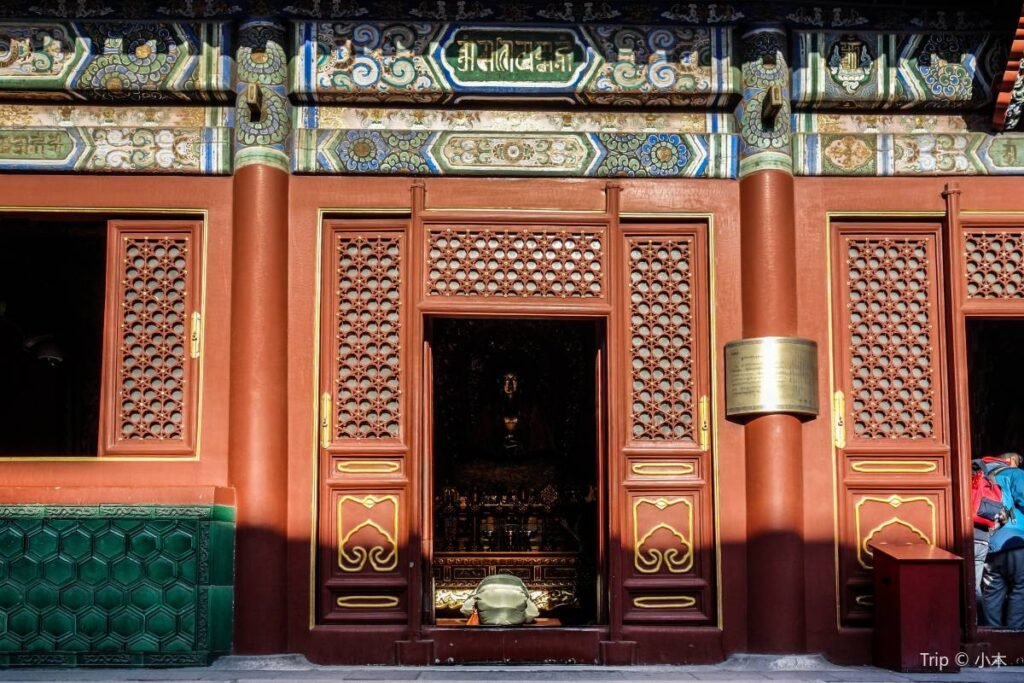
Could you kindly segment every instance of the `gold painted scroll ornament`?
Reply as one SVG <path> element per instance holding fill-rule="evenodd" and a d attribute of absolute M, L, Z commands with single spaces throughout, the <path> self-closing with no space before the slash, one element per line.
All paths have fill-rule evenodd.
<path fill-rule="evenodd" d="M 776 413 L 791 413 L 800 415 L 817 416 L 819 412 L 818 393 L 817 344 L 811 340 L 787 337 L 762 337 L 734 341 L 725 345 L 726 384 L 726 416 L 731 417 Z"/>

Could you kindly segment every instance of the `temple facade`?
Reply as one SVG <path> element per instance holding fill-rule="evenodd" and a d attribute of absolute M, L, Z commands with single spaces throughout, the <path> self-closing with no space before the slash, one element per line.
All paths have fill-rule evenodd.
<path fill-rule="evenodd" d="M 935 546 L 963 558 L 958 590 L 940 612 L 959 627 L 962 650 L 1024 658 L 1024 638 L 979 615 L 970 498 L 971 458 L 1024 448 L 1024 359 L 1024 14 L 1019 0 L 828 2 L 484 2 L 320 0 L 21 0 L 0 6 L 0 547 L 0 666 L 156 666 L 205 664 L 220 655 L 299 652 L 318 663 L 440 664 L 468 662 L 713 663 L 736 653 L 822 653 L 834 662 L 871 663 L 876 604 L 873 572 L 878 544 Z M 504 572 L 522 578 L 541 616 L 508 630 L 469 625 L 459 609 L 481 579 Z"/>

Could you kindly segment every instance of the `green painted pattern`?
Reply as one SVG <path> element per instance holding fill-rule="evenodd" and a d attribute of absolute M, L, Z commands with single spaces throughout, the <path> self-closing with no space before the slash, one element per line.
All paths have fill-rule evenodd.
<path fill-rule="evenodd" d="M 39 159 L 48 161 L 65 159 L 69 156 L 75 144 L 66 130 L 0 129 L 0 159 L 7 160 L 24 160 Z"/>
<path fill-rule="evenodd" d="M 0 666 L 62 666 L 203 665 L 230 651 L 233 595 L 234 509 L 221 506 L 50 506 L 0 506 Z"/>
<path fill-rule="evenodd" d="M 777 170 L 792 173 L 791 128 L 791 115 L 789 98 L 790 72 L 786 60 L 786 34 L 776 27 L 761 27 L 752 30 L 742 36 L 741 42 L 743 53 L 742 72 L 743 98 L 736 110 L 738 126 L 741 136 L 739 174 L 741 178 L 761 170 Z M 761 115 L 772 90 L 777 89 L 780 94 L 779 111 L 767 122 Z"/>
<path fill-rule="evenodd" d="M 234 150 L 234 169 L 257 164 L 268 165 L 287 172 L 289 165 L 289 141 L 291 130 L 291 110 L 286 91 L 288 70 L 285 27 L 271 21 L 256 20 L 243 24 L 239 29 L 239 42 L 236 54 L 237 69 Z M 261 101 L 259 116 L 254 118 L 251 114 L 248 99 L 249 86 L 257 86 Z"/>
<path fill-rule="evenodd" d="M 226 101 L 229 97 L 231 65 L 224 52 L 229 49 L 230 27 L 226 22 L 26 22 L 0 22 L 0 90 L 62 93 L 73 99 L 108 101 L 136 101 L 173 100 L 197 102 Z"/>

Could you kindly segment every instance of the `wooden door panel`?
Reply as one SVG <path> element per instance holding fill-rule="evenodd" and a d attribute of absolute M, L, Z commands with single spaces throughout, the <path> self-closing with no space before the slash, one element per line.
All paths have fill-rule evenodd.
<path fill-rule="evenodd" d="M 941 231 L 937 224 L 836 225 L 833 234 L 833 322 L 836 389 L 844 425 L 837 440 L 839 524 L 838 547 L 841 621 L 850 625 L 869 625 L 873 615 L 872 542 L 919 543 L 948 547 L 952 539 L 949 432 L 947 428 L 946 369 Z"/>
<path fill-rule="evenodd" d="M 374 624 L 403 623 L 408 619 L 407 588 L 403 587 L 388 588 L 376 586 L 363 587 L 357 586 L 327 586 L 323 592 L 323 601 L 325 605 L 323 612 L 324 621 L 336 623 L 359 623 Z"/>
<path fill-rule="evenodd" d="M 841 505 L 841 525 L 840 580 L 844 589 L 841 598 L 841 608 L 844 619 L 851 624 L 865 624 L 871 622 L 874 603 L 873 596 L 873 558 L 872 543 L 919 543 L 948 548 L 951 542 L 951 506 L 948 482 L 939 481 L 934 488 L 912 488 L 908 486 L 864 487 L 848 482 Z"/>
<path fill-rule="evenodd" d="M 401 522 L 405 504 L 403 492 L 398 490 L 378 491 L 360 491 L 346 487 L 331 490 L 331 506 L 334 516 L 329 545 L 336 550 L 334 565 L 330 574 L 331 579 L 366 578 L 396 578 L 401 576 L 402 561 L 408 550 L 398 543 L 404 535 Z"/>
<path fill-rule="evenodd" d="M 387 456 L 343 455 L 330 457 L 329 479 L 348 482 L 371 479 L 388 480 L 394 479 L 404 480 L 407 475 L 405 471 L 405 458 L 400 456 L 391 457 Z"/>
<path fill-rule="evenodd" d="M 979 391 L 985 391 L 984 372 L 973 378 L 968 369 L 975 365 L 978 350 L 969 348 L 968 329 L 970 322 L 993 317 L 1009 323 L 1024 318 L 1024 219 L 1020 213 L 997 214 L 988 212 L 970 214 L 960 213 L 960 196 L 957 191 L 947 194 L 947 210 L 951 244 L 949 249 L 950 279 L 952 298 L 952 368 L 956 423 L 955 461 L 949 467 L 954 479 L 958 514 L 955 519 L 960 538 L 959 553 L 968 560 L 974 554 L 970 497 L 971 459 L 986 454 L 972 451 L 978 440 L 987 441 L 987 419 L 974 411 L 982 407 L 975 402 Z M 967 561 L 964 568 L 962 601 L 965 609 L 966 641 L 977 640 L 978 609 L 973 582 L 975 572 L 974 563 Z"/>
<path fill-rule="evenodd" d="M 709 474 L 703 470 L 703 462 L 699 456 L 689 455 L 675 457 L 664 455 L 659 457 L 641 456 L 627 456 L 629 467 L 627 473 L 627 480 L 631 483 L 662 483 L 666 481 L 685 481 L 692 485 L 701 483 L 709 478 Z"/>
<path fill-rule="evenodd" d="M 903 488 L 871 489 L 851 488 L 846 491 L 845 507 L 846 531 L 849 538 L 854 539 L 854 545 L 847 549 L 849 564 L 854 573 L 862 573 L 869 577 L 873 567 L 872 543 L 920 543 L 942 546 L 948 544 L 947 521 L 948 491 L 944 488 L 936 489 L 910 490 Z"/>
<path fill-rule="evenodd" d="M 702 226 L 640 226 L 624 229 L 620 244 L 623 291 L 618 299 L 621 342 L 615 364 L 621 374 L 618 419 L 619 445 L 613 456 L 620 458 L 622 523 L 622 619 L 631 623 L 706 623 L 715 621 L 713 586 L 714 558 L 710 440 L 710 366 L 707 297 L 707 248 Z"/>
<path fill-rule="evenodd" d="M 623 615 L 624 621 L 628 623 L 663 622 L 704 624 L 713 619 L 715 610 L 709 586 L 679 586 L 668 588 L 652 586 L 640 588 L 626 588 L 626 603 Z"/>
<path fill-rule="evenodd" d="M 651 490 L 640 494 L 633 492 L 630 498 L 631 520 L 629 542 L 633 550 L 630 565 L 630 578 L 648 578 L 699 577 L 704 575 L 702 558 L 710 551 L 694 542 L 703 537 L 703 514 L 702 494 L 700 490 L 684 491 L 675 488 L 671 491 Z"/>
<path fill-rule="evenodd" d="M 942 452 L 914 454 L 899 453 L 895 454 L 891 453 L 849 453 L 845 455 L 844 479 L 849 483 L 869 484 L 876 482 L 898 483 L 911 486 L 920 483 L 922 475 L 943 478 L 950 476 L 947 469 L 948 461 L 947 453 Z"/>
<path fill-rule="evenodd" d="M 325 223 L 321 320 L 319 560 L 319 621 L 327 623 L 396 623 L 408 620 L 408 588 L 409 539 L 407 358 L 404 350 L 407 331 L 408 304 L 403 297 L 408 270 L 405 229 L 400 225 L 352 221 Z"/>

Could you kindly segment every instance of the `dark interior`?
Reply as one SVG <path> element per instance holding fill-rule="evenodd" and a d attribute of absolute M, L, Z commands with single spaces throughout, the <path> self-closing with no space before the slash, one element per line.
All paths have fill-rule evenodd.
<path fill-rule="evenodd" d="M 972 459 L 1008 451 L 1024 452 L 1024 337 L 1024 320 L 1012 319 L 969 319 L 966 325 Z"/>
<path fill-rule="evenodd" d="M 593 623 L 597 620 L 598 464 L 597 414 L 598 406 L 597 354 L 603 327 L 594 321 L 442 318 L 432 320 L 429 331 L 433 353 L 433 389 L 434 553 L 463 553 L 479 557 L 494 554 L 531 557 L 554 555 L 575 558 L 575 601 L 541 610 L 541 616 L 555 616 L 561 624 Z M 542 586 L 526 581 L 531 590 Z"/>
<path fill-rule="evenodd" d="M 5 390 L 0 393 L 0 456 L 77 456 L 97 454 L 104 305 L 106 232 L 103 222 L 78 222 L 36 221 L 3 216 L 0 220 L 0 379 Z"/>

